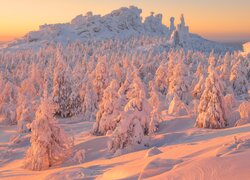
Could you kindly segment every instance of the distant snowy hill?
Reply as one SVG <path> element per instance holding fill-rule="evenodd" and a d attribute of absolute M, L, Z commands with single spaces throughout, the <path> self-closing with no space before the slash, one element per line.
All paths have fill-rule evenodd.
<path fill-rule="evenodd" d="M 248 42 L 243 45 L 244 53 L 246 54 L 250 54 L 250 42 Z"/>
<path fill-rule="evenodd" d="M 164 38 L 168 41 L 167 46 L 180 46 L 189 49 L 209 52 L 214 49 L 217 52 L 234 51 L 236 48 L 207 40 L 197 35 L 189 33 L 189 28 L 185 24 L 184 17 L 181 15 L 181 22 L 176 27 L 174 23 L 174 18 L 170 18 L 170 28 L 166 26 L 162 23 L 162 15 L 153 13 L 143 21 L 140 15 L 141 15 L 142 10 L 136 7 L 132 6 L 128 8 L 124 7 L 113 11 L 109 14 L 103 16 L 99 15 L 93 15 L 92 11 L 85 14 L 85 16 L 79 15 L 73 19 L 70 23 L 45 25 L 40 26 L 40 30 L 30 32 L 22 38 L 12 42 L 8 45 L 10 49 L 23 49 L 40 47 L 52 43 L 57 43 L 66 44 L 77 41 L 83 42 L 96 41 L 101 41 L 109 39 L 127 39 L 133 37 L 147 36 L 152 37 L 160 37 Z"/>

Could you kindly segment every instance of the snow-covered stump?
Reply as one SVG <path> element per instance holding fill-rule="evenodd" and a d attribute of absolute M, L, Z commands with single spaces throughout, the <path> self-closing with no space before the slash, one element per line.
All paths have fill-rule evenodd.
<path fill-rule="evenodd" d="M 28 169 L 35 170 L 35 171 L 44 170 L 54 165 L 59 164 L 65 160 L 71 153 L 71 148 L 72 144 L 62 129 L 58 125 L 55 120 L 53 116 L 53 107 L 46 98 L 41 103 L 36 113 L 36 117 L 31 126 L 32 133 L 31 138 L 31 147 L 27 151 L 25 159 L 24 167 Z"/>
<path fill-rule="evenodd" d="M 222 93 L 223 91 L 221 83 L 215 71 L 211 66 L 209 69 L 209 75 L 206 80 L 205 89 L 201 97 L 200 103 L 198 107 L 198 116 L 196 120 L 195 126 L 199 128 L 211 128 L 216 129 L 223 128 L 227 126 L 227 121 L 225 117 L 226 107 L 225 109 L 224 99 Z"/>

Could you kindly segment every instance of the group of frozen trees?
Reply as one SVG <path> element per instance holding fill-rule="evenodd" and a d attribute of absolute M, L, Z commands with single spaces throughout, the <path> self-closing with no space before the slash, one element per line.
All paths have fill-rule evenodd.
<path fill-rule="evenodd" d="M 65 135 L 56 123 L 54 118 L 58 116 L 63 117 L 81 116 L 83 120 L 95 121 L 92 131 L 93 135 L 110 135 L 110 140 L 108 147 L 112 152 L 137 144 L 144 144 L 145 137 L 152 135 L 158 130 L 161 120 L 161 112 L 165 111 L 172 115 L 184 115 L 194 111 L 197 116 L 196 126 L 202 128 L 225 128 L 228 124 L 227 114 L 228 108 L 225 104 L 225 96 L 232 95 L 241 100 L 248 98 L 250 78 L 250 65 L 249 57 L 243 56 L 239 53 L 205 54 L 206 53 L 188 51 L 181 49 L 172 49 L 164 48 L 158 45 L 164 43 L 162 39 L 145 37 L 120 40 L 106 40 L 108 41 L 82 43 L 76 42 L 66 46 L 51 44 L 39 50 L 17 50 L 0 52 L 0 86 L 2 90 L 0 94 L 0 123 L 9 125 L 18 124 L 18 130 L 22 133 L 32 132 L 31 146 L 27 154 L 27 167 L 36 170 L 43 169 L 57 163 L 65 158 L 61 151 L 70 152 L 70 144 Z M 46 98 L 43 97 L 46 88 Z"/>

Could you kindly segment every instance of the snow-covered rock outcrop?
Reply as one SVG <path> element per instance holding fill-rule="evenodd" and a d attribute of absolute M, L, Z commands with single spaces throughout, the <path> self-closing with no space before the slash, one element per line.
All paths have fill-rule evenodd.
<path fill-rule="evenodd" d="M 168 28 L 162 24 L 162 15 L 160 14 L 154 15 L 153 13 L 148 17 L 146 17 L 144 23 L 140 15 L 143 10 L 133 6 L 128 7 L 130 8 L 124 7 L 113 11 L 109 14 L 103 16 L 99 15 L 95 15 L 91 12 L 87 12 L 86 15 L 79 15 L 74 18 L 70 23 L 45 25 L 40 26 L 39 30 L 30 32 L 23 38 L 12 43 L 10 46 L 18 45 L 37 42 L 45 43 L 52 42 L 65 44 L 76 41 L 76 40 L 84 42 L 89 41 L 95 41 L 116 38 L 122 39 L 137 36 L 163 36 L 168 37 L 170 33 Z"/>
<path fill-rule="evenodd" d="M 87 12 L 86 15 L 77 15 L 70 23 L 44 25 L 40 26 L 38 31 L 34 31 L 30 32 L 22 38 L 8 44 L 9 49 L 27 49 L 31 48 L 42 47 L 52 43 L 57 43 L 66 44 L 77 41 L 85 43 L 86 42 L 101 41 L 109 39 L 127 39 L 133 37 L 159 37 L 167 40 L 170 42 L 165 44 L 166 47 L 173 46 L 180 46 L 189 49 L 209 52 L 213 50 L 216 52 L 223 52 L 236 50 L 234 48 L 218 43 L 206 40 L 197 35 L 189 33 L 189 28 L 185 23 L 184 16 L 181 14 L 180 23 L 176 28 L 174 21 L 174 17 L 170 17 L 170 26 L 169 28 L 162 23 L 162 14 L 157 14 L 151 13 L 143 22 L 141 15 L 142 10 L 134 6 L 127 7 L 123 7 L 108 14 L 103 16 L 99 15 L 95 15 L 91 12 Z"/>
<path fill-rule="evenodd" d="M 177 29 L 175 30 L 173 29 L 175 29 L 172 23 L 174 23 L 174 19 L 172 17 L 170 20 L 172 28 L 171 26 L 172 35 L 171 33 L 170 43 L 174 46 L 182 46 L 182 47 L 187 45 L 190 39 L 189 27 L 185 25 L 185 21 L 184 16 L 182 13 L 180 20 L 180 24 L 177 25 Z"/>

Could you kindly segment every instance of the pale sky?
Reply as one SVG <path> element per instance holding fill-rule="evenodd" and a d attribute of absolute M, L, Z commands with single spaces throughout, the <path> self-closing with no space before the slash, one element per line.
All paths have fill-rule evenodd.
<path fill-rule="evenodd" d="M 115 9 L 125 6 L 135 5 L 143 10 L 142 16 L 144 17 L 150 14 L 151 11 L 163 14 L 163 23 L 169 26 L 169 18 L 172 16 L 176 17 L 176 22 L 178 22 L 181 13 L 184 13 L 186 20 L 186 24 L 188 24 L 191 32 L 199 34 L 209 39 L 220 41 L 250 41 L 250 0 L 0 0 L 0 41 L 7 41 L 24 35 L 31 30 L 37 30 L 40 25 L 44 24 L 69 22 L 72 19 L 77 15 L 84 14 L 88 11 L 103 15 Z"/>

